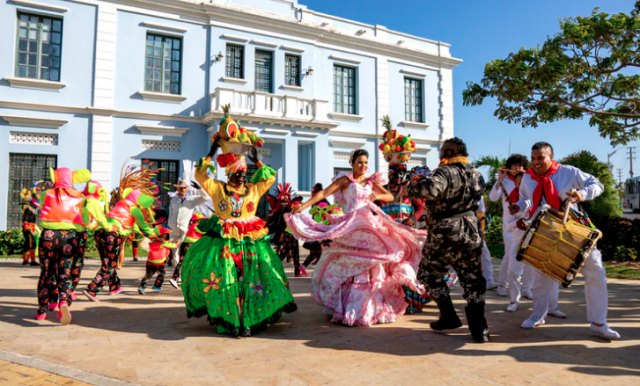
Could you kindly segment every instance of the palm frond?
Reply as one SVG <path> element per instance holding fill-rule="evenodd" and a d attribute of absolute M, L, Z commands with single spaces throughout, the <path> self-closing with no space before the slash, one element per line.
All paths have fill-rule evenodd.
<path fill-rule="evenodd" d="M 379 120 L 382 122 L 382 126 L 388 131 L 392 131 L 393 130 L 391 121 L 389 115 L 385 115 Z"/>

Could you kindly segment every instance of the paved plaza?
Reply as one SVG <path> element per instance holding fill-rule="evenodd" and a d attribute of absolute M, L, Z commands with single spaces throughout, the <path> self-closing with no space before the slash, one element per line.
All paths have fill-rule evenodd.
<path fill-rule="evenodd" d="M 472 343 L 465 327 L 447 334 L 433 333 L 427 324 L 436 318 L 437 310 L 431 302 L 423 314 L 404 317 L 397 323 L 366 328 L 350 328 L 331 324 L 311 298 L 311 278 L 293 278 L 291 264 L 286 267 L 299 310 L 294 315 L 285 315 L 281 322 L 255 337 L 239 339 L 216 334 L 205 319 L 187 319 L 181 293 L 166 282 L 164 291 L 158 293 L 148 289 L 146 297 L 138 295 L 136 290 L 144 270 L 144 262 L 127 262 L 120 274 L 126 290 L 118 296 L 101 295 L 99 304 L 82 298 L 73 304 L 73 325 L 60 326 L 51 312 L 48 320 L 38 322 L 33 319 L 36 308 L 35 288 L 39 272 L 38 267 L 23 267 L 18 260 L 0 260 L 0 385 L 28 384 L 169 385 L 437 385 L 578 385 L 619 386 L 640 384 L 640 282 L 611 279 L 609 283 L 610 306 L 609 315 L 610 325 L 622 335 L 621 341 L 607 342 L 588 334 L 582 278 L 560 296 L 561 308 L 570 318 L 566 320 L 549 318 L 545 326 L 532 330 L 522 330 L 518 326 L 529 314 L 531 303 L 526 301 L 514 315 L 504 312 L 507 300 L 490 291 L 487 301 L 487 317 L 492 331 L 492 343 L 481 345 Z M 80 287 L 86 285 L 99 266 L 97 260 L 88 260 Z M 24 366 L 38 367 L 39 378 L 14 377 L 27 371 Z M 454 296 L 457 309 L 462 316 L 463 308 L 460 289 L 456 286 Z"/>

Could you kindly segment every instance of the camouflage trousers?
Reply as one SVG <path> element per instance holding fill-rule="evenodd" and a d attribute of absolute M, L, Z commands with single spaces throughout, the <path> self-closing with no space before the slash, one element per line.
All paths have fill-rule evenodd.
<path fill-rule="evenodd" d="M 481 261 L 482 247 L 477 248 L 462 250 L 458 248 L 434 248 L 425 246 L 423 259 L 420 264 L 418 276 L 419 281 L 427 287 L 428 293 L 433 300 L 437 303 L 450 297 L 450 292 L 445 280 L 445 276 L 450 268 L 454 269 L 458 275 L 463 292 L 463 296 L 469 305 L 480 304 L 485 304 L 486 281 L 482 274 L 481 265 Z"/>

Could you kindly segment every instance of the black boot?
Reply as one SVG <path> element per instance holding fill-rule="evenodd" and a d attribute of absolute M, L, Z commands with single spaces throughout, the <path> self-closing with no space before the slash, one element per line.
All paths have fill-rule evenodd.
<path fill-rule="evenodd" d="M 489 329 L 484 315 L 485 311 L 485 304 L 472 304 L 465 307 L 465 311 L 470 331 L 473 339 L 478 343 L 482 343 L 489 342 Z"/>
<path fill-rule="evenodd" d="M 461 327 L 462 323 L 457 314 L 452 303 L 451 298 L 447 296 L 443 298 L 437 302 L 438 309 L 440 310 L 440 316 L 439 320 L 429 323 L 432 330 L 438 331 L 454 329 Z"/>

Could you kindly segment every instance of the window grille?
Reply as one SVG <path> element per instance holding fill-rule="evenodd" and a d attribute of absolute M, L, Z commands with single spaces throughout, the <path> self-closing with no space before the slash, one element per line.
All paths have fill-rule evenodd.
<path fill-rule="evenodd" d="M 177 94 L 181 94 L 181 74 L 182 42 L 180 38 L 169 37 L 151 34 L 148 34 L 146 44 L 145 79 L 144 91 L 164 93 Z"/>
<path fill-rule="evenodd" d="M 334 65 L 334 111 L 338 113 L 356 114 L 356 68 Z"/>
<path fill-rule="evenodd" d="M 298 87 L 301 85 L 300 76 L 300 56 L 285 54 L 285 85 L 294 86 Z"/>
<path fill-rule="evenodd" d="M 423 107 L 422 94 L 422 80 L 409 78 L 405 78 L 405 120 L 415 122 L 423 123 L 422 105 Z"/>
<path fill-rule="evenodd" d="M 235 78 L 244 79 L 244 46 L 239 45 L 227 44 L 226 49 L 226 55 L 225 76 L 228 77 Z"/>
<path fill-rule="evenodd" d="M 255 87 L 256 91 L 271 93 L 273 92 L 272 81 L 272 72 L 273 56 L 272 52 L 256 50 L 255 57 Z"/>
<path fill-rule="evenodd" d="M 50 81 L 60 81 L 62 34 L 62 20 L 60 19 L 41 16 L 23 13 L 18 13 L 17 50 L 15 73 L 17 77 L 29 78 Z"/>

